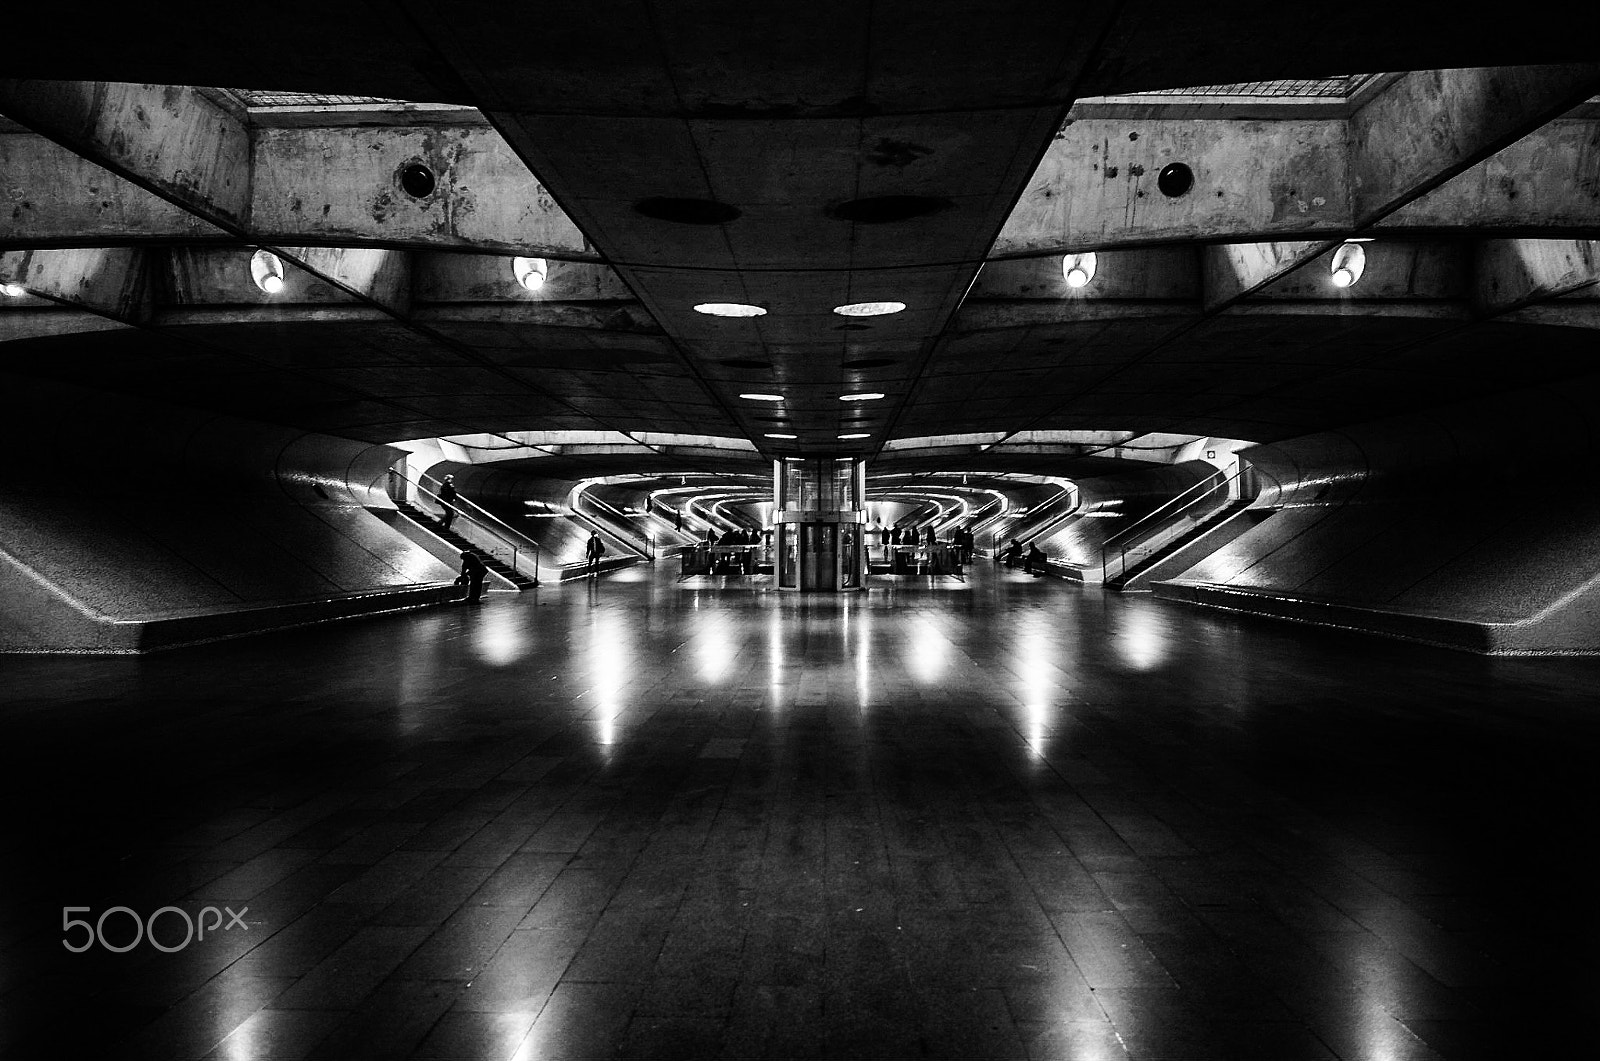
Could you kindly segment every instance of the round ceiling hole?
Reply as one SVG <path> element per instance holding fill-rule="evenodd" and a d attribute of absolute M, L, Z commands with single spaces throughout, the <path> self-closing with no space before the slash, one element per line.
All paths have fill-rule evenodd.
<path fill-rule="evenodd" d="M 736 207 L 713 200 L 688 198 L 652 197 L 634 203 L 634 210 L 641 215 L 655 219 L 690 225 L 718 225 L 730 222 L 741 216 L 741 211 Z"/>
<path fill-rule="evenodd" d="M 767 370 L 773 367 L 770 361 L 747 359 L 725 359 L 718 362 L 722 366 L 736 369 Z"/>
<path fill-rule="evenodd" d="M 1187 193 L 1193 185 L 1194 177 L 1192 170 L 1185 164 L 1180 162 L 1167 165 L 1159 173 L 1157 179 L 1158 189 L 1169 198 L 1177 198 Z"/>
<path fill-rule="evenodd" d="M 402 190 L 411 197 L 420 199 L 431 195 L 436 187 L 436 179 L 432 170 L 426 165 L 416 160 L 402 165 L 398 173 L 398 179 Z"/>
<path fill-rule="evenodd" d="M 879 358 L 877 359 L 862 359 L 843 362 L 842 367 L 846 369 L 870 369 L 886 367 L 896 364 L 895 359 Z"/>
<path fill-rule="evenodd" d="M 909 195 L 892 195 L 862 198 L 838 204 L 829 209 L 829 214 L 837 219 L 865 224 L 876 224 L 898 222 L 930 215 L 950 208 L 955 205 L 948 199 L 937 197 Z"/>

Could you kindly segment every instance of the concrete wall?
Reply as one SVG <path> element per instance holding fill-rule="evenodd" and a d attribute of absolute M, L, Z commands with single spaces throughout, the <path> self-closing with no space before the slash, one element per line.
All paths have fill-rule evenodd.
<path fill-rule="evenodd" d="M 1600 488 L 1592 469 L 1600 434 L 1594 410 L 1598 379 L 1514 392 L 1496 399 L 1446 407 L 1423 415 L 1384 420 L 1243 451 L 1263 477 L 1259 505 L 1276 507 L 1276 514 L 1178 577 L 1154 587 L 1161 596 L 1495 653 L 1600 652 Z"/>
<path fill-rule="evenodd" d="M 399 454 L 393 449 L 30 379 L 0 377 L 0 387 L 21 398 L 11 406 L 0 430 L 12 460 L 0 482 L 0 652 L 138 652 L 356 614 L 437 602 L 454 594 L 445 588 L 456 574 L 377 519 L 368 506 L 389 506 L 383 490 L 386 468 Z"/>

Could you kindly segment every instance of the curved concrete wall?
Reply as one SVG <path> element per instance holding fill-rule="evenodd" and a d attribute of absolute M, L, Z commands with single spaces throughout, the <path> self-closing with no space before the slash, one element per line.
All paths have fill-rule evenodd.
<path fill-rule="evenodd" d="M 454 573 L 374 517 L 367 507 L 389 505 L 384 489 L 387 468 L 401 453 L 392 449 L 31 379 L 6 381 L 13 394 L 28 394 L 0 427 L 11 453 L 32 455 L 14 462 L 0 488 L 0 649 L 4 651 L 138 651 L 442 599 Z"/>
<path fill-rule="evenodd" d="M 1594 411 L 1595 379 L 1584 383 L 1514 392 L 1496 399 L 1452 406 L 1426 415 L 1380 421 L 1242 451 L 1263 478 L 1259 505 L 1277 507 L 1276 515 L 1156 590 L 1165 596 L 1492 652 L 1597 652 L 1600 643 L 1600 489 L 1591 470 L 1600 433 Z"/>

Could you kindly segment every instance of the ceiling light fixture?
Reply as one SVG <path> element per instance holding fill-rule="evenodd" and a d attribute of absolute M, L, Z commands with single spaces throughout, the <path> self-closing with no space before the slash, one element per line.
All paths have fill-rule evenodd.
<path fill-rule="evenodd" d="M 875 392 L 867 392 L 865 393 L 848 394 L 839 396 L 841 401 L 862 401 L 879 400 L 885 397 L 885 393 Z"/>
<path fill-rule="evenodd" d="M 1340 288 L 1349 288 L 1359 281 L 1364 271 L 1365 263 L 1365 250 L 1358 242 L 1347 241 L 1336 250 L 1330 263 L 1331 279 L 1334 286 Z"/>
<path fill-rule="evenodd" d="M 778 433 L 765 433 L 765 437 L 775 439 L 781 439 L 790 440 L 798 438 L 795 434 Z"/>
<path fill-rule="evenodd" d="M 0 284 L 0 292 L 9 297 L 24 297 L 28 292 L 21 284 L 7 281 Z"/>
<path fill-rule="evenodd" d="M 844 434 L 840 434 L 836 437 L 841 440 L 853 440 L 864 439 L 871 436 L 867 433 L 848 433 Z"/>
<path fill-rule="evenodd" d="M 887 301 L 883 302 L 869 302 L 841 305 L 834 308 L 833 312 L 840 315 L 856 317 L 886 315 L 900 312 L 906 309 L 906 304 L 900 302 Z"/>
<path fill-rule="evenodd" d="M 784 401 L 784 397 L 780 395 L 760 393 L 742 393 L 738 396 L 743 399 L 770 402 L 779 402 Z"/>
<path fill-rule="evenodd" d="M 1082 288 L 1088 285 L 1095 275 L 1097 264 L 1096 253 L 1090 252 L 1081 254 L 1070 254 L 1063 257 L 1062 264 L 1063 276 L 1067 285 L 1072 288 Z"/>
<path fill-rule="evenodd" d="M 765 308 L 754 305 L 731 303 L 703 303 L 692 307 L 697 312 L 709 315 L 725 317 L 756 317 L 764 315 L 768 312 Z"/>
<path fill-rule="evenodd" d="M 515 257 L 512 261 L 513 275 L 519 285 L 530 291 L 536 291 L 544 286 L 548 277 L 548 265 L 546 259 L 533 257 Z"/>
<path fill-rule="evenodd" d="M 284 271 L 282 261 L 272 252 L 262 249 L 255 252 L 252 256 L 250 263 L 251 276 L 258 287 L 267 294 L 275 294 L 281 291 L 284 285 Z"/>

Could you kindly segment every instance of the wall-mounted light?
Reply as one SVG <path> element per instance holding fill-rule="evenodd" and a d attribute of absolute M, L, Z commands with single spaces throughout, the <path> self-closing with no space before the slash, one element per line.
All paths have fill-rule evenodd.
<path fill-rule="evenodd" d="M 256 285 L 266 294 L 276 294 L 284 288 L 284 269 L 281 260 L 273 253 L 264 249 L 255 251 L 250 262 L 251 276 Z"/>
<path fill-rule="evenodd" d="M 1097 260 L 1094 252 L 1079 254 L 1071 254 L 1063 256 L 1062 265 L 1063 276 L 1067 285 L 1072 288 L 1082 288 L 1088 285 L 1095 275 Z"/>
<path fill-rule="evenodd" d="M 548 265 L 545 259 L 534 257 L 515 257 L 512 261 L 513 275 L 519 285 L 530 291 L 536 291 L 543 287 L 548 277 Z"/>
<path fill-rule="evenodd" d="M 1334 286 L 1340 288 L 1349 288 L 1359 281 L 1364 271 L 1365 263 L 1365 252 L 1360 242 L 1347 241 L 1336 250 L 1330 263 L 1331 279 Z"/>

